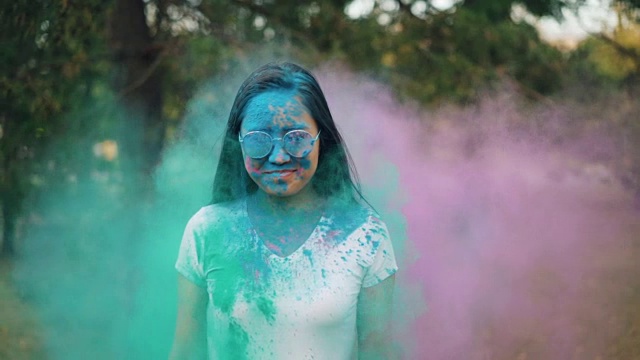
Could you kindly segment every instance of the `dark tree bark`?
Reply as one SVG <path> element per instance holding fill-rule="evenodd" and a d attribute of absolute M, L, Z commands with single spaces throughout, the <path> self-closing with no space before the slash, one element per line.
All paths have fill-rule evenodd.
<path fill-rule="evenodd" d="M 2 170 L 2 179 L 0 187 L 0 200 L 2 215 L 2 247 L 0 251 L 0 255 L 10 257 L 14 256 L 16 251 L 15 247 L 16 227 L 17 221 L 21 213 L 22 203 L 24 199 L 24 192 L 19 181 L 14 171 L 9 167 L 10 163 L 5 159 Z"/>
<path fill-rule="evenodd" d="M 123 112 L 123 118 L 114 120 L 121 126 L 118 142 L 122 163 L 128 179 L 125 196 L 121 200 L 136 209 L 145 209 L 144 205 L 152 200 L 152 172 L 159 160 L 164 142 L 166 124 L 161 111 L 163 103 L 162 90 L 162 71 L 158 68 L 163 55 L 159 47 L 154 44 L 146 19 L 143 0 L 116 0 L 110 22 L 110 45 L 115 72 L 114 73 L 113 86 L 119 97 Z M 143 232 L 142 213 L 133 217 L 124 213 L 117 220 L 124 226 L 122 230 L 126 239 L 118 244 L 119 248 L 116 253 L 122 255 L 113 261 L 120 261 L 120 276 L 125 295 L 120 305 L 126 314 L 130 314 L 135 305 L 133 294 L 137 291 L 139 271 L 135 271 L 132 267 L 138 254 L 141 236 Z"/>
<path fill-rule="evenodd" d="M 12 257 L 15 253 L 15 246 L 14 246 L 16 222 L 18 213 L 12 208 L 12 204 L 6 202 L 6 199 L 2 199 L 3 232 L 2 243 L 2 250 L 0 255 L 5 256 Z"/>
<path fill-rule="evenodd" d="M 21 213 L 24 197 L 24 191 L 22 182 L 17 172 L 16 167 L 21 166 L 20 161 L 26 161 L 19 158 L 19 144 L 9 141 L 9 139 L 3 139 L 0 143 L 0 203 L 2 215 L 2 245 L 0 251 L 0 255 L 10 257 L 14 256 L 16 251 L 15 246 L 16 224 Z M 11 115 L 9 112 L 0 112 L 0 125 L 5 135 L 17 132 L 14 124 L 5 120 Z"/>
<path fill-rule="evenodd" d="M 162 74 L 158 65 L 161 60 L 161 52 L 159 47 L 155 46 L 145 19 L 144 4 L 143 0 L 116 0 L 110 23 L 110 44 L 115 66 L 114 88 L 120 95 L 127 119 L 121 119 L 123 127 L 121 143 L 123 152 L 132 160 L 134 167 L 141 171 L 142 176 L 149 175 L 158 161 L 163 146 L 166 125 L 161 112 L 163 102 L 161 85 L 162 81 Z"/>

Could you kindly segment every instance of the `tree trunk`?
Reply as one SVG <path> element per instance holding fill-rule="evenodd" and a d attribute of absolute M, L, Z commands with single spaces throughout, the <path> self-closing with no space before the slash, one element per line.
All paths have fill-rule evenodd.
<path fill-rule="evenodd" d="M 11 144 L 5 143 L 0 148 L 0 199 L 2 215 L 2 246 L 0 250 L 0 255 L 12 257 L 15 253 L 15 240 L 17 219 L 20 215 L 25 196 L 24 190 L 20 181 L 16 168 L 20 166 L 20 161 L 26 161 L 23 159 L 19 159 L 16 147 L 12 147 Z M 9 133 L 12 131 L 10 124 L 4 123 L 3 129 Z"/>
<path fill-rule="evenodd" d="M 162 117 L 162 73 L 159 69 L 160 53 L 154 44 L 147 24 L 143 0 L 117 0 L 110 20 L 110 45 L 115 69 L 113 86 L 120 99 L 119 103 L 124 117 L 113 120 L 118 122 L 120 129 L 118 137 L 119 160 L 127 177 L 125 195 L 120 199 L 128 209 L 137 209 L 133 218 L 124 211 L 116 221 L 123 225 L 124 239 L 119 243 L 114 262 L 120 264 L 118 277 L 123 281 L 117 286 L 122 286 L 123 296 L 119 305 L 123 310 L 124 319 L 129 317 L 134 310 L 138 279 L 140 271 L 133 268 L 139 253 L 144 226 L 142 221 L 146 204 L 151 200 L 153 185 L 151 174 L 159 159 L 164 143 L 166 122 Z"/>
<path fill-rule="evenodd" d="M 16 204 L 12 204 L 6 199 L 2 199 L 3 232 L 2 233 L 2 249 L 0 255 L 5 256 L 12 257 L 15 253 L 15 248 L 14 244 L 15 240 L 15 232 L 17 216 L 17 211 L 15 209 Z"/>
<path fill-rule="evenodd" d="M 163 99 L 161 90 L 162 74 L 158 66 L 160 53 L 154 44 L 147 25 L 143 0 L 116 0 L 110 24 L 111 32 L 110 43 L 116 69 L 114 84 L 115 89 L 121 97 L 121 104 L 124 108 L 126 119 L 121 119 L 123 125 L 120 145 L 124 154 L 133 160 L 133 166 L 141 172 L 141 176 L 148 176 L 158 162 L 163 145 L 166 125 L 161 112 Z"/>

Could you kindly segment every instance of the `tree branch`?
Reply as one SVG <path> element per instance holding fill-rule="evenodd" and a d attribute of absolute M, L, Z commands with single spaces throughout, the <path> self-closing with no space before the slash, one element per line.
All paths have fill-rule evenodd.
<path fill-rule="evenodd" d="M 169 52 L 169 49 L 174 48 L 175 44 L 169 44 L 162 46 L 162 50 L 157 54 L 153 62 L 146 69 L 142 75 L 133 81 L 124 88 L 118 92 L 118 96 L 123 97 L 129 94 L 140 87 L 152 76 L 159 66 L 162 61 L 166 56 Z"/>
<path fill-rule="evenodd" d="M 602 40 L 616 49 L 620 54 L 630 58 L 640 65 L 640 53 L 636 52 L 634 49 L 626 47 L 618 42 L 614 39 L 601 33 L 592 33 L 588 32 L 589 35 L 595 38 Z"/>
<path fill-rule="evenodd" d="M 420 21 L 424 21 L 425 19 L 413 13 L 411 9 L 411 5 L 407 4 L 406 4 L 401 0 L 395 0 L 398 5 L 400 10 L 405 13 L 409 15 L 411 17 Z M 425 1 L 427 8 L 427 13 L 438 15 L 445 13 L 445 11 L 440 10 L 436 8 L 432 5 L 430 1 Z"/>
<path fill-rule="evenodd" d="M 411 17 L 420 21 L 424 21 L 425 20 L 416 15 L 411 11 L 411 6 L 407 4 L 406 4 L 401 0 L 396 0 L 396 2 L 398 5 L 400 10 Z"/>
<path fill-rule="evenodd" d="M 626 47 L 614 39 L 602 33 L 594 33 L 588 30 L 582 21 L 579 17 L 577 17 L 579 25 L 583 31 L 593 38 L 598 39 L 610 45 L 617 51 L 622 55 L 626 56 L 632 60 L 640 67 L 640 54 L 631 48 Z"/>
<path fill-rule="evenodd" d="M 231 0 L 235 5 L 249 9 L 253 13 L 261 15 L 267 18 L 267 21 L 270 21 L 279 26 L 286 29 L 295 37 L 302 40 L 314 44 L 313 38 L 306 33 L 293 28 L 283 23 L 275 14 L 265 7 L 254 3 L 252 1 L 240 0 Z"/>

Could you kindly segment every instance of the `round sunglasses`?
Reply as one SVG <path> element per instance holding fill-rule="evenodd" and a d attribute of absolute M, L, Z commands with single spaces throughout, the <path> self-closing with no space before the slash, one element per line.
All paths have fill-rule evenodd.
<path fill-rule="evenodd" d="M 261 131 L 251 131 L 242 136 L 239 135 L 239 141 L 242 145 L 246 155 L 254 159 L 258 159 L 263 158 L 270 154 L 276 141 L 281 141 L 284 149 L 289 155 L 298 158 L 304 157 L 312 151 L 315 143 L 320 135 L 320 130 L 314 138 L 309 132 L 303 130 L 291 130 L 283 135 L 281 138 L 274 138 L 268 133 Z"/>

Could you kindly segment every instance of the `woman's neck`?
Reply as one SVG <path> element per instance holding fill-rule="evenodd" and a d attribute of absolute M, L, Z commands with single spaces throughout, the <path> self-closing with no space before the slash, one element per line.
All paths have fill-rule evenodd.
<path fill-rule="evenodd" d="M 288 215 L 296 213 L 301 213 L 310 212 L 322 208 L 325 200 L 320 197 L 310 186 L 307 186 L 298 193 L 294 195 L 283 197 L 270 195 L 259 189 L 253 196 L 253 201 L 257 211 L 263 214 L 284 215 Z"/>

